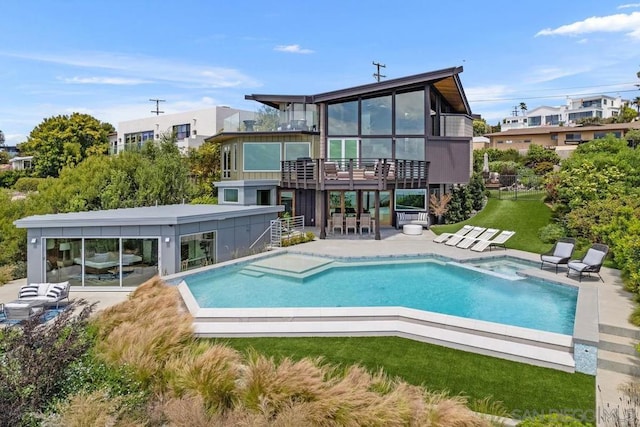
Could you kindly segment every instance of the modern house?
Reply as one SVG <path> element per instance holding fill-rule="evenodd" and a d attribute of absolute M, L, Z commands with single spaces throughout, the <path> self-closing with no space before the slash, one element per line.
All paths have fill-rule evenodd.
<path fill-rule="evenodd" d="M 429 195 L 445 192 L 449 186 L 468 182 L 472 171 L 472 121 L 471 112 L 459 76 L 463 67 L 455 67 L 313 95 L 248 95 L 244 97 L 272 108 L 273 114 L 257 114 L 256 119 L 239 132 L 226 130 L 206 139 L 221 145 L 222 179 L 215 184 L 219 189 L 219 204 L 285 205 L 285 211 L 295 216 L 304 216 L 306 225 L 320 226 L 320 237 L 324 239 L 327 225 L 334 212 L 352 217 L 368 212 L 374 219 L 376 236 L 379 240 L 379 227 L 396 224 L 395 212 L 427 212 Z"/>
<path fill-rule="evenodd" d="M 534 127 L 549 126 L 571 126 L 577 124 L 579 120 L 584 119 L 596 118 L 605 119 L 618 116 L 626 102 L 620 97 L 613 97 L 605 95 L 568 99 L 566 105 L 557 107 L 543 106 L 525 112 L 520 116 L 515 115 L 502 119 L 501 131 Z M 517 115 L 517 107 L 513 112 Z"/>
<path fill-rule="evenodd" d="M 27 229 L 27 278 L 29 283 L 69 281 L 72 286 L 96 286 L 103 289 L 137 286 L 156 274 L 167 275 L 232 259 L 262 248 L 267 242 L 262 239 L 272 220 L 284 209 L 280 206 L 169 205 L 161 206 L 30 216 L 13 222 L 17 227 Z"/>
<path fill-rule="evenodd" d="M 11 164 L 11 169 L 16 170 L 27 170 L 32 168 L 33 162 L 33 156 L 15 156 L 9 160 L 10 166 Z"/>
<path fill-rule="evenodd" d="M 128 149 L 139 148 L 148 140 L 157 140 L 163 135 L 176 135 L 178 147 L 184 152 L 190 148 L 196 148 L 203 144 L 205 139 L 225 129 L 232 131 L 238 131 L 244 129 L 244 121 L 253 119 L 255 113 L 223 106 L 219 106 L 211 108 L 178 113 L 157 115 L 139 119 L 126 121 L 118 123 L 117 139 L 110 138 L 111 143 L 110 152 L 114 154 Z"/>
<path fill-rule="evenodd" d="M 550 126 L 512 129 L 485 135 L 490 141 L 486 148 L 507 149 L 514 149 L 525 152 L 531 144 L 537 144 L 550 149 L 554 149 L 559 153 L 571 153 L 579 144 L 604 137 L 608 134 L 612 134 L 618 138 L 622 138 L 629 130 L 640 129 L 640 121 L 635 121 L 628 123 L 620 123 L 601 125 L 575 126 Z"/>

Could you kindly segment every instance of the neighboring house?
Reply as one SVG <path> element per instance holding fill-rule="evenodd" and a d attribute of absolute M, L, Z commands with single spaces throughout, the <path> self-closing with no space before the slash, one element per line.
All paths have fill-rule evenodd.
<path fill-rule="evenodd" d="M 553 126 L 513 129 L 484 135 L 490 139 L 489 148 L 506 149 L 512 148 L 524 152 L 526 152 L 531 144 L 535 144 L 561 152 L 564 150 L 572 151 L 579 144 L 596 139 L 603 138 L 608 134 L 612 134 L 618 138 L 623 138 L 627 131 L 634 129 L 640 129 L 640 122 L 636 121 L 629 123 L 621 123 L 601 125 L 579 126 Z"/>
<path fill-rule="evenodd" d="M 247 95 L 246 98 L 277 109 L 277 119 L 264 126 L 260 116 L 251 127 L 239 132 L 226 130 L 206 140 L 221 144 L 222 180 L 215 185 L 219 188 L 219 204 L 285 205 L 285 211 L 295 216 L 304 215 L 306 225 L 320 226 L 320 237 L 325 238 L 325 229 L 332 214 L 360 215 L 365 212 L 371 213 L 378 227 L 374 227 L 379 240 L 379 226 L 396 224 L 395 211 L 427 212 L 429 193 L 438 194 L 447 191 L 451 185 L 469 182 L 472 170 L 472 121 L 471 112 L 459 76 L 463 67 L 456 67 L 313 95 Z"/>
<path fill-rule="evenodd" d="M 255 112 L 236 109 L 224 106 L 171 114 L 162 114 L 139 119 L 126 121 L 118 123 L 117 140 L 110 138 L 111 143 L 110 152 L 114 154 L 125 150 L 140 148 L 147 140 L 158 140 L 163 135 L 176 135 L 177 144 L 181 151 L 185 152 L 190 148 L 197 148 L 202 145 L 205 139 L 225 129 L 231 131 L 238 131 L 243 130 L 246 122 L 254 119 Z"/>
<path fill-rule="evenodd" d="M 16 170 L 24 170 L 31 169 L 32 166 L 33 156 L 24 156 L 22 157 L 14 157 L 9 160 L 9 161 L 11 165 L 11 169 Z"/>
<path fill-rule="evenodd" d="M 472 140 L 473 144 L 473 149 L 476 150 L 487 148 L 489 143 L 490 143 L 490 139 L 484 136 L 476 136 L 475 138 L 474 136 Z"/>
<path fill-rule="evenodd" d="M 605 119 L 618 116 L 620 113 L 626 101 L 623 101 L 621 97 L 614 97 L 603 95 L 596 96 L 568 99 L 566 105 L 557 107 L 543 106 L 528 111 L 524 114 L 520 116 L 515 115 L 503 119 L 501 126 L 501 131 L 534 127 L 549 126 L 568 126 L 577 124 L 581 119 L 596 118 Z M 519 113 L 516 106 L 515 114 Z"/>
<path fill-rule="evenodd" d="M 27 279 L 29 283 L 69 281 L 73 286 L 96 286 L 104 289 L 137 286 L 157 274 L 166 275 L 232 259 L 261 249 L 267 243 L 263 234 L 284 208 L 277 206 L 166 205 L 160 206 L 31 216 L 15 221 L 16 228 L 27 228 Z"/>

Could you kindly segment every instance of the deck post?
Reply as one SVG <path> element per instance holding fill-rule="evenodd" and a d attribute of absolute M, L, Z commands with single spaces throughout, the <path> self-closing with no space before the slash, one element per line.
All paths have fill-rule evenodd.
<path fill-rule="evenodd" d="M 375 225 L 375 240 L 381 240 L 380 231 L 380 227 L 379 223 L 380 217 L 380 191 L 378 188 L 375 192 L 375 221 L 374 219 Z"/>
<path fill-rule="evenodd" d="M 326 191 L 322 190 L 321 192 L 320 209 L 320 234 L 319 239 L 326 239 L 326 234 L 327 202 Z"/>

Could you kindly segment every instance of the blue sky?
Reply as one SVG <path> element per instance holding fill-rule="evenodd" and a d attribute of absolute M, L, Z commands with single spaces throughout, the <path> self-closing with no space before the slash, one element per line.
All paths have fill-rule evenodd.
<path fill-rule="evenodd" d="M 374 61 L 387 65 L 382 71 L 389 79 L 460 65 L 464 67 L 461 79 L 474 114 L 480 114 L 492 124 L 511 114 L 514 105 L 525 102 L 530 109 L 543 105 L 561 106 L 570 97 L 604 93 L 629 99 L 639 96 L 636 73 L 640 70 L 640 3 L 604 0 L 514 2 L 510 1 L 354 1 L 228 1 L 184 0 L 177 2 L 103 0 L 3 0 L 0 6 L 0 126 L 10 146 L 25 141 L 30 131 L 47 117 L 81 111 L 111 124 L 149 116 L 155 107 L 148 99 L 166 99 L 161 108 L 166 114 L 221 105 L 254 110 L 260 105 L 243 99 L 245 94 L 314 94 L 373 82 Z"/>

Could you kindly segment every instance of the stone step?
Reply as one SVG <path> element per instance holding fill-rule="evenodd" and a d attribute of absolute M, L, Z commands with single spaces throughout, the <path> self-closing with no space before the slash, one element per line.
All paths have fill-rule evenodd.
<path fill-rule="evenodd" d="M 635 346 L 640 342 L 637 339 L 625 336 L 614 335 L 605 333 L 599 333 L 599 340 L 598 349 L 618 353 L 640 357 L 640 353 L 638 353 Z"/>
<path fill-rule="evenodd" d="M 604 324 L 600 323 L 599 326 L 599 332 L 607 334 L 633 338 L 640 342 L 640 328 L 635 328 L 630 325 L 627 327 L 623 327 Z"/>
<path fill-rule="evenodd" d="M 640 376 L 640 357 L 613 352 L 605 350 L 598 350 L 598 368 L 634 376 Z"/>

